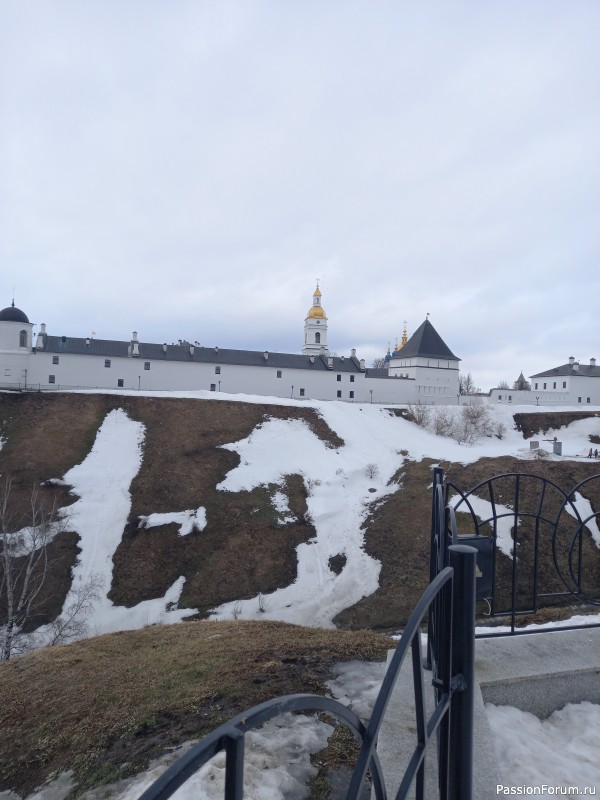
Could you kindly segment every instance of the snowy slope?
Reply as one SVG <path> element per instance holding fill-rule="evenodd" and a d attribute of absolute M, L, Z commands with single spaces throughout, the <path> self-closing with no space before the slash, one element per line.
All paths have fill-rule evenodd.
<path fill-rule="evenodd" d="M 332 619 L 341 611 L 377 589 L 380 564 L 364 552 L 362 526 L 371 506 L 402 487 L 392 480 L 405 461 L 427 458 L 469 463 L 485 457 L 510 455 L 525 459 L 531 458 L 528 444 L 514 428 L 512 415 L 521 409 L 531 413 L 531 408 L 491 407 L 490 412 L 496 422 L 505 424 L 504 438 L 488 437 L 472 446 L 464 446 L 408 422 L 380 406 L 325 402 L 310 403 L 273 398 L 273 404 L 314 408 L 345 443 L 336 449 L 321 441 L 303 421 L 272 418 L 258 426 L 245 440 L 221 443 L 224 447 L 239 454 L 240 462 L 217 487 L 224 492 L 236 492 L 269 483 L 281 486 L 273 501 L 283 523 L 291 519 L 284 490 L 284 477 L 294 472 L 303 475 L 308 494 L 308 508 L 317 536 L 297 548 L 298 574 L 294 583 L 269 595 L 222 605 L 214 611 L 213 618 L 246 618 L 273 619 L 321 627 L 333 627 Z M 102 580 L 103 590 L 89 620 L 89 634 L 137 628 L 148 624 L 178 622 L 195 609 L 175 609 L 185 581 L 181 576 L 161 599 L 142 602 L 132 608 L 115 606 L 106 596 L 111 584 L 113 558 L 132 504 L 128 488 L 143 463 L 144 431 L 142 423 L 132 421 L 122 409 L 109 413 L 98 431 L 94 446 L 84 461 L 62 477 L 80 499 L 66 510 L 70 527 L 79 533 L 82 551 L 73 576 L 73 587 L 64 605 L 71 603 L 78 588 L 91 578 Z M 589 434 L 600 430 L 597 419 L 584 419 L 560 431 L 549 431 L 543 439 L 550 440 L 556 435 L 563 443 L 563 458 L 583 459 L 589 450 Z M 208 521 L 200 496 L 194 509 L 174 511 L 169 520 L 180 523 L 180 535 L 204 528 Z M 168 395 L 221 401 L 266 402 L 263 397 L 188 392 Z M 330 557 L 344 555 L 345 566 L 338 575 L 329 568 Z M 168 521 L 165 515 L 150 514 L 142 523 L 148 527 Z M 552 444 L 542 443 L 549 451 Z"/>

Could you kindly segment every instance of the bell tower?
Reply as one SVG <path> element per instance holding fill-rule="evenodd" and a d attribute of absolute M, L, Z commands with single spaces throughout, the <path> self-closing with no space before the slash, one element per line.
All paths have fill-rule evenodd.
<path fill-rule="evenodd" d="M 304 326 L 304 345 L 301 352 L 306 355 L 314 355 L 325 354 L 328 352 L 327 341 L 327 317 L 321 303 L 321 293 L 318 282 L 313 295 L 313 304 L 307 313 Z"/>

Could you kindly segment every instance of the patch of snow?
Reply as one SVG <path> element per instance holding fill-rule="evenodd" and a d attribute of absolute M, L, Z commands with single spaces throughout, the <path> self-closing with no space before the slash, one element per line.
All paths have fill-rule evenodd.
<path fill-rule="evenodd" d="M 494 743 L 499 764 L 500 779 L 506 787 L 577 787 L 583 795 L 584 787 L 600 787 L 600 705 L 584 702 L 578 704 L 569 704 L 543 721 L 529 713 L 521 711 L 513 707 L 486 705 L 488 721 L 494 738 Z"/>
<path fill-rule="evenodd" d="M 497 517 L 496 522 L 496 546 L 506 555 L 511 559 L 513 556 L 513 550 L 514 542 L 512 536 L 512 532 L 514 525 L 514 511 L 506 506 L 496 503 L 495 508 Z M 482 520 L 490 520 L 494 512 L 490 502 L 474 495 L 469 495 L 468 500 L 475 514 Z M 464 501 L 457 510 L 456 508 L 456 513 L 466 513 L 470 515 L 470 509 Z M 454 508 L 459 504 L 462 498 L 459 494 L 450 499 L 450 503 Z M 488 523 L 493 530 L 493 520 Z M 517 526 L 521 521 L 517 520 Z"/>
<path fill-rule="evenodd" d="M 593 509 L 589 500 L 581 495 L 578 491 L 574 496 L 573 504 L 577 510 L 581 518 L 597 546 L 600 547 L 600 531 L 598 527 L 596 514 Z M 571 505 L 567 504 L 565 507 L 566 511 L 574 518 L 577 519 L 575 512 Z"/>
<path fill-rule="evenodd" d="M 292 513 L 289 507 L 289 502 L 287 496 L 280 491 L 274 493 L 271 499 L 272 505 L 275 511 L 280 515 L 279 522 L 283 525 L 296 522 L 297 518 Z"/>
<path fill-rule="evenodd" d="M 184 577 L 179 577 L 162 597 L 142 602 L 131 608 L 115 605 L 106 595 L 112 583 L 113 556 L 121 540 L 131 507 L 130 484 L 141 466 L 144 425 L 130 419 L 121 408 L 108 413 L 99 429 L 92 449 L 84 461 L 67 472 L 64 478 L 80 499 L 67 508 L 69 529 L 78 532 L 80 552 L 77 563 L 73 569 L 73 581 L 64 603 L 63 610 L 76 600 L 77 592 L 93 579 L 104 587 L 104 593 L 95 601 L 86 625 L 91 636 L 110 632 L 135 629 L 158 623 L 177 622 L 195 612 L 195 609 L 175 609 L 185 582 Z M 49 630 L 44 625 L 35 632 L 36 640 L 42 644 Z"/>
<path fill-rule="evenodd" d="M 141 516 L 139 519 L 139 525 L 140 529 L 144 529 L 161 526 L 172 523 L 178 524 L 179 528 L 178 535 L 184 536 L 196 531 L 203 531 L 207 524 L 206 515 L 206 510 L 202 505 L 198 509 L 178 512 L 154 513 L 147 516 Z"/>

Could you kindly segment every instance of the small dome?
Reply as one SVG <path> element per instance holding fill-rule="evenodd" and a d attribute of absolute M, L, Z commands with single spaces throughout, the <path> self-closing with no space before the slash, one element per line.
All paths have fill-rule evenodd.
<path fill-rule="evenodd" d="M 392 357 L 389 352 L 384 356 L 384 361 L 388 362 L 390 361 Z"/>
<path fill-rule="evenodd" d="M 1 310 L 0 311 L 0 321 L 8 321 L 25 323 L 29 323 L 28 318 L 24 312 L 18 308 L 14 307 L 14 300 L 12 305 Z"/>
<path fill-rule="evenodd" d="M 327 319 L 324 309 L 320 306 L 313 305 L 309 310 L 307 314 L 307 318 L 312 318 Z"/>

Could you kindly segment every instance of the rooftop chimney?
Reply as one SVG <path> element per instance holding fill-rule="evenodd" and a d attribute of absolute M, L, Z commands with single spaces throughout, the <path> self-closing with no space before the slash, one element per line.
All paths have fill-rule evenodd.
<path fill-rule="evenodd" d="M 577 362 L 572 365 L 574 371 L 578 371 L 580 366 L 578 362 Z"/>
<path fill-rule="evenodd" d="M 596 365 L 596 360 L 595 358 L 591 358 L 590 361 L 590 365 L 591 367 L 595 367 Z"/>
<path fill-rule="evenodd" d="M 309 357 L 310 363 L 315 363 L 315 357 L 316 356 L 312 355 Z"/>
<path fill-rule="evenodd" d="M 86 346 L 89 347 L 90 345 L 90 339 L 88 336 L 86 339 Z"/>
<path fill-rule="evenodd" d="M 356 350 L 357 349 L 353 348 L 351 350 L 351 356 L 352 358 L 356 358 Z"/>
<path fill-rule="evenodd" d="M 573 356 L 570 356 L 569 359 L 569 364 L 572 365 L 574 364 L 575 360 Z"/>
<path fill-rule="evenodd" d="M 217 353 L 219 352 L 219 347 L 217 346 L 214 347 L 214 352 Z"/>
<path fill-rule="evenodd" d="M 138 336 L 137 331 L 133 331 L 132 336 L 132 342 L 137 342 L 138 340 Z"/>
<path fill-rule="evenodd" d="M 189 349 L 190 355 L 194 355 L 195 348 L 194 345 L 191 345 Z"/>
<path fill-rule="evenodd" d="M 166 352 L 167 350 L 167 343 L 163 343 L 162 348 L 163 352 Z"/>
<path fill-rule="evenodd" d="M 363 372 L 365 369 L 365 359 L 361 359 L 359 363 L 360 363 L 360 368 Z"/>
<path fill-rule="evenodd" d="M 268 351 L 264 351 L 264 353 L 263 355 L 265 360 L 268 360 L 269 356 L 269 355 Z"/>
<path fill-rule="evenodd" d="M 327 365 L 329 369 L 333 369 L 333 356 L 332 358 L 331 356 L 327 358 Z"/>

